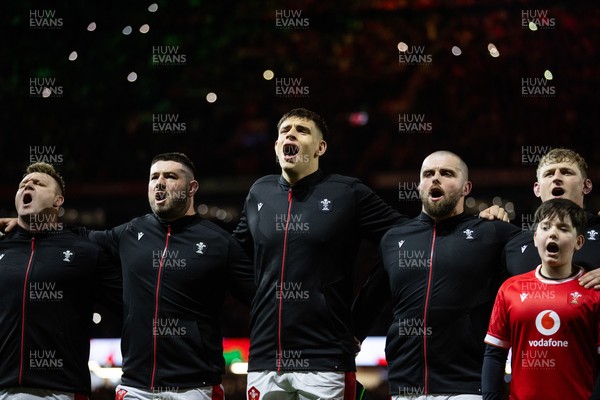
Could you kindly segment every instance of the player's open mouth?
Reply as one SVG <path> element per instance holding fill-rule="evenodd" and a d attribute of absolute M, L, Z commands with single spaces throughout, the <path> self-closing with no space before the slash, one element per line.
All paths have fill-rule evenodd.
<path fill-rule="evenodd" d="M 283 154 L 286 156 L 294 156 L 299 152 L 299 148 L 297 145 L 293 144 L 285 144 L 283 147 Z"/>
<path fill-rule="evenodd" d="M 292 161 L 299 152 L 299 147 L 295 144 L 285 144 L 284 143 L 282 151 L 283 149 L 284 160 L 288 161 Z"/>
<path fill-rule="evenodd" d="M 29 193 L 25 193 L 23 196 L 23 204 L 26 205 L 30 204 L 31 203 L 33 199 L 32 200 L 32 195 Z"/>
<path fill-rule="evenodd" d="M 431 199 L 436 201 L 441 199 L 443 197 L 444 193 L 442 189 L 437 187 L 435 188 L 430 189 L 429 194 Z"/>
<path fill-rule="evenodd" d="M 157 203 L 161 203 L 164 202 L 167 196 L 166 197 L 166 192 L 159 191 L 161 192 L 155 192 L 155 199 Z"/>
<path fill-rule="evenodd" d="M 565 192 L 565 190 L 561 187 L 556 187 L 554 188 L 553 188 L 551 193 L 552 193 L 553 196 L 562 196 Z"/>
<path fill-rule="evenodd" d="M 555 254 L 559 252 L 559 247 L 557 243 L 553 242 L 547 244 L 546 249 L 548 253 Z"/>

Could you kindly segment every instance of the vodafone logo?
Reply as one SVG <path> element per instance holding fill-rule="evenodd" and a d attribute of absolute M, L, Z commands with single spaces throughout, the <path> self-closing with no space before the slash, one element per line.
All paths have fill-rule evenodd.
<path fill-rule="evenodd" d="M 542 334 L 547 336 L 555 334 L 559 330 L 560 326 L 560 319 L 558 315 L 555 311 L 551 310 L 544 310 L 537 315 L 535 322 L 536 327 L 538 331 Z"/>

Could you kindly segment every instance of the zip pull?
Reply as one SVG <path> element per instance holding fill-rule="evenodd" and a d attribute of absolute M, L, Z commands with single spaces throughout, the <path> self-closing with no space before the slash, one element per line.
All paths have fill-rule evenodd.
<path fill-rule="evenodd" d="M 292 200 L 292 189 L 291 186 L 289 190 L 288 188 L 288 202 L 289 204 Z"/>

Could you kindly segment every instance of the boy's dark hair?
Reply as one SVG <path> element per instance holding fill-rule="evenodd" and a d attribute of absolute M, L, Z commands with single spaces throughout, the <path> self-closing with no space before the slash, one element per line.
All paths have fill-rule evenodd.
<path fill-rule="evenodd" d="M 542 203 L 535 212 L 534 221 L 536 228 L 539 223 L 545 219 L 552 219 L 556 217 L 563 222 L 568 215 L 578 235 L 584 234 L 587 219 L 585 211 L 579 206 L 571 200 L 559 198 L 553 198 Z"/>
<path fill-rule="evenodd" d="M 196 175 L 196 171 L 195 167 L 193 163 L 184 153 L 174 152 L 170 152 L 168 153 L 164 153 L 154 156 L 151 162 L 151 166 L 155 164 L 156 162 L 161 161 L 174 161 L 179 163 L 185 166 L 190 171 L 192 175 L 191 179 L 195 179 Z"/>
<path fill-rule="evenodd" d="M 313 121 L 315 125 L 321 133 L 323 140 L 328 134 L 328 129 L 324 119 L 321 116 L 314 112 L 304 108 L 297 108 L 291 110 L 283 115 L 280 119 L 277 125 L 278 132 L 282 124 L 287 118 L 295 117 L 308 120 Z"/>
<path fill-rule="evenodd" d="M 55 169 L 53 165 L 43 162 L 38 162 L 32 164 L 27 167 L 24 177 L 32 173 L 42 173 L 46 174 L 50 176 L 57 182 L 60 192 L 59 194 L 62 195 L 64 194 L 66 186 L 63 178 Z"/>

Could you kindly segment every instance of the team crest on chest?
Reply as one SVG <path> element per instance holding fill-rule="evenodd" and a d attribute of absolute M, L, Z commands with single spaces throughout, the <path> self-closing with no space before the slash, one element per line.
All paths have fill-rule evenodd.
<path fill-rule="evenodd" d="M 326 198 L 325 198 L 319 201 L 319 210 L 322 212 L 327 213 L 331 211 L 332 211 L 333 206 L 333 202 L 330 200 Z"/>
<path fill-rule="evenodd" d="M 75 254 L 70 251 L 71 250 L 67 250 L 62 252 L 63 256 L 64 256 L 63 261 L 68 262 L 72 262 L 71 257 Z"/>
<path fill-rule="evenodd" d="M 598 232 L 594 230 L 590 230 L 587 232 L 588 236 L 587 240 L 591 240 L 593 241 L 597 240 L 596 238 L 598 234 Z"/>
<path fill-rule="evenodd" d="M 199 254 L 205 254 L 205 250 L 207 247 L 207 245 L 202 242 L 200 242 L 195 244 L 196 248 L 196 253 Z"/>
<path fill-rule="evenodd" d="M 570 293 L 568 297 L 568 301 L 570 305 L 579 305 L 583 299 L 583 295 L 577 291 Z"/>
<path fill-rule="evenodd" d="M 473 237 L 474 231 L 470 229 L 467 229 L 462 232 L 466 235 L 465 238 L 465 239 L 469 240 L 473 240 L 475 238 Z"/>

